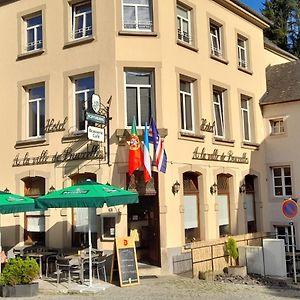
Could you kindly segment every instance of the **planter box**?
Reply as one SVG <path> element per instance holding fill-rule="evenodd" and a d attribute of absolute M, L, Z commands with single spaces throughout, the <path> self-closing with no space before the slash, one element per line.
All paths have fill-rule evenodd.
<path fill-rule="evenodd" d="M 28 284 L 11 286 L 8 285 L 0 286 L 0 296 L 3 297 L 27 297 L 36 296 L 38 293 L 38 283 L 30 283 L 32 284 Z"/>
<path fill-rule="evenodd" d="M 228 268 L 228 275 L 231 276 L 238 276 L 245 277 L 247 274 L 247 267 L 245 266 L 231 266 L 229 267 Z"/>

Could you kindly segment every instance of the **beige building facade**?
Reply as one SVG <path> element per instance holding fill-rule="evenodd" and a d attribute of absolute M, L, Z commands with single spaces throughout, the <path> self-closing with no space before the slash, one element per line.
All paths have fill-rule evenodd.
<path fill-rule="evenodd" d="M 85 179 L 89 179 L 139 191 L 140 204 L 90 210 L 94 246 L 110 252 L 113 248 L 114 237 L 137 233 L 138 259 L 172 271 L 172 257 L 183 252 L 189 243 L 198 240 L 216 239 L 222 236 L 269 230 L 269 220 L 265 217 L 268 201 L 267 171 L 265 165 L 265 126 L 259 102 L 266 89 L 265 68 L 269 65 L 291 61 L 295 59 L 269 46 L 263 39 L 263 29 L 268 26 L 268 21 L 235 1 L 225 0 L 183 1 L 133 0 L 91 0 L 87 1 L 69 0 L 29 0 L 25 1 L 4 1 L 0 7 L 0 20 L 3 24 L 3 39 L 5 43 L 0 56 L 1 71 L 0 75 L 1 99 L 8 102 L 9 110 L 2 110 L 0 133 L 5 143 L 1 149 L 2 166 L 1 189 L 8 188 L 11 192 L 35 197 L 47 193 L 50 188 L 60 189 Z M 84 246 L 87 242 L 86 226 L 87 212 L 81 209 L 50 209 L 44 213 L 32 213 L 1 216 L 4 246 L 38 242 L 48 247 L 65 248 Z M 128 178 L 128 143 L 133 115 L 136 119 L 141 141 L 145 124 L 153 116 L 164 142 L 168 158 L 166 175 L 153 168 L 153 180 L 145 186 L 141 171 Z M 91 109 L 92 94 L 99 94 L 106 114 L 108 108 L 111 119 L 105 129 L 105 142 L 95 142 L 88 139 L 85 111 Z M 180 183 L 178 192 L 175 184 Z"/>

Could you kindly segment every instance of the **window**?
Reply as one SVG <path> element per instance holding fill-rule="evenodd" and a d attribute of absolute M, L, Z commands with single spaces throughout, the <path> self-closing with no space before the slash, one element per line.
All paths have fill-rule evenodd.
<path fill-rule="evenodd" d="M 185 241 L 187 243 L 192 242 L 196 240 L 200 240 L 200 227 L 199 212 L 200 204 L 199 206 L 198 187 L 198 177 L 197 173 L 187 172 L 183 174 L 184 204 L 184 219 Z"/>
<path fill-rule="evenodd" d="M 42 20 L 42 16 L 40 12 L 39 14 L 34 16 L 28 17 L 24 19 L 26 26 L 26 36 L 25 34 L 26 40 L 26 51 L 31 51 L 38 50 L 43 48 L 43 37 Z"/>
<path fill-rule="evenodd" d="M 87 1 L 85 2 L 77 3 L 72 5 L 72 33 L 73 39 L 78 39 L 90 36 L 92 35 L 92 16 L 91 1 Z"/>
<path fill-rule="evenodd" d="M 126 118 L 127 126 L 131 126 L 133 117 L 134 115 L 136 118 L 138 128 L 139 127 L 144 126 L 145 123 L 150 121 L 150 117 L 154 115 L 154 104 L 153 77 L 153 73 L 150 71 L 126 71 L 125 74 L 126 96 L 126 110 L 127 114 Z"/>
<path fill-rule="evenodd" d="M 274 225 L 276 239 L 283 239 L 285 242 L 285 248 L 286 252 L 292 252 L 293 248 L 293 244 L 296 245 L 295 236 L 295 226 L 294 229 L 294 242 L 293 240 L 291 230 L 291 226 L 276 226 Z"/>
<path fill-rule="evenodd" d="M 280 119 L 270 120 L 271 132 L 273 135 L 282 134 L 285 132 L 284 123 L 284 121 L 281 117 Z"/>
<path fill-rule="evenodd" d="M 192 83 L 184 80 L 180 80 L 180 95 L 181 115 L 181 129 L 183 130 L 190 131 L 194 131 L 194 112 L 193 95 L 192 91 L 193 85 Z"/>
<path fill-rule="evenodd" d="M 94 76 L 88 76 L 84 77 L 81 77 L 74 79 L 75 91 L 75 124 L 77 131 L 86 131 L 87 129 L 87 121 L 85 121 L 85 111 L 91 109 L 91 98 L 93 93 L 94 95 Z"/>
<path fill-rule="evenodd" d="M 237 42 L 238 52 L 238 66 L 241 68 L 247 69 L 248 67 L 247 50 L 247 39 L 246 39 L 242 37 L 238 36 Z"/>
<path fill-rule="evenodd" d="M 178 36 L 178 40 L 185 42 L 190 44 L 192 42 L 191 31 L 191 10 L 179 5 L 177 5 L 177 24 Z"/>
<path fill-rule="evenodd" d="M 251 175 L 247 175 L 246 177 L 245 175 L 246 195 L 245 193 L 246 211 L 247 225 L 248 233 L 252 233 L 257 231 L 256 217 L 255 198 L 255 188 L 254 184 L 255 176 Z"/>
<path fill-rule="evenodd" d="M 45 245 L 45 217 L 43 211 L 35 211 L 33 212 L 27 212 L 25 216 L 24 240 L 24 244 L 32 244 Z M 37 198 L 45 194 L 45 178 L 36 176 L 37 177 L 27 177 L 23 179 L 24 185 L 24 192 L 25 196 L 33 198 Z"/>
<path fill-rule="evenodd" d="M 274 196 L 291 196 L 292 194 L 292 183 L 291 170 L 289 166 L 285 166 L 283 167 L 273 167 L 272 169 L 273 183 L 273 192 Z"/>
<path fill-rule="evenodd" d="M 123 0 L 123 30 L 144 31 L 152 31 L 152 5 L 151 0 Z"/>
<path fill-rule="evenodd" d="M 215 127 L 215 136 L 220 137 L 225 137 L 225 120 L 224 105 L 224 101 L 223 92 L 220 90 L 214 89 L 213 92 L 213 98 L 214 114 L 214 118 L 216 126 Z"/>
<path fill-rule="evenodd" d="M 222 49 L 221 32 L 221 26 L 218 25 L 214 23 L 210 23 L 210 31 L 211 49 L 211 54 L 218 57 L 222 57 L 223 55 Z"/>
<path fill-rule="evenodd" d="M 116 231 L 116 216 L 114 215 L 101 215 L 101 224 L 102 240 L 114 240 L 116 234 L 115 229 Z"/>
<path fill-rule="evenodd" d="M 28 136 L 29 138 L 40 137 L 44 135 L 45 119 L 45 88 L 44 84 L 27 88 L 28 100 Z"/>
<path fill-rule="evenodd" d="M 243 140 L 249 142 L 251 141 L 250 117 L 250 113 L 249 102 L 250 102 L 249 98 L 243 95 L 241 97 L 241 109 L 243 128 Z"/>

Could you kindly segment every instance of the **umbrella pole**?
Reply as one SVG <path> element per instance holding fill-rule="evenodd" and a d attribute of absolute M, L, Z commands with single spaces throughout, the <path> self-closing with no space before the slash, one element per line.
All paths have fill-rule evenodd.
<path fill-rule="evenodd" d="M 89 248 L 89 286 L 92 287 L 92 252 L 91 254 L 92 249 L 92 245 L 91 230 L 91 224 L 89 219 L 88 232 Z"/>

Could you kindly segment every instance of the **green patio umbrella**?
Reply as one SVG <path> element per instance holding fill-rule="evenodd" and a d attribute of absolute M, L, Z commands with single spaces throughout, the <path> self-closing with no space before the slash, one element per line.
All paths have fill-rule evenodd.
<path fill-rule="evenodd" d="M 31 198 L 19 195 L 13 194 L 8 192 L 4 192 L 0 191 L 0 214 L 6 214 L 24 212 L 43 210 L 44 209 L 38 209 L 35 204 L 35 200 Z M 0 233 L 0 254 L 2 251 L 2 243 L 1 230 Z M 1 261 L 0 263 L 0 274 L 1 272 Z"/>
<path fill-rule="evenodd" d="M 111 206 L 129 204 L 138 203 L 138 193 L 128 191 L 111 185 L 98 183 L 90 180 L 85 181 L 47 194 L 36 199 L 36 206 L 38 209 L 59 208 L 94 208 L 103 207 L 104 204 Z M 91 250 L 92 246 L 91 237 L 91 223 L 89 222 L 88 234 L 89 244 L 89 286 L 92 287 L 92 267 Z"/>

